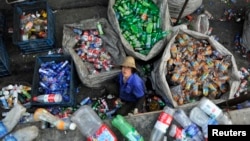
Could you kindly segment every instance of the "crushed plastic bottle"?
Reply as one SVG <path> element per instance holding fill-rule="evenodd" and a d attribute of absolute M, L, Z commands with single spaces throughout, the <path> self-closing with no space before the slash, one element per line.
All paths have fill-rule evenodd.
<path fill-rule="evenodd" d="M 59 130 L 66 130 L 70 129 L 71 130 L 75 130 L 76 126 L 76 124 L 72 122 L 67 122 L 63 120 L 58 117 L 57 117 L 52 114 L 47 110 L 43 108 L 38 108 L 34 113 L 34 120 L 37 121 L 45 121 L 53 125 Z"/>
<path fill-rule="evenodd" d="M 207 97 L 203 97 L 200 101 L 197 106 L 208 115 L 212 118 L 217 119 L 215 120 L 219 123 L 217 124 L 232 124 L 232 122 L 226 114 L 224 114 L 222 110 L 209 99 Z"/>
<path fill-rule="evenodd" d="M 22 115 L 26 112 L 26 108 L 21 105 L 22 104 L 16 103 L 12 109 L 6 114 L 5 118 L 0 121 L 0 138 L 1 138 L 13 130 L 14 127 L 16 126 L 20 119 Z"/>
<path fill-rule="evenodd" d="M 200 127 L 201 127 L 203 135 L 204 135 L 205 139 L 209 138 L 208 137 L 208 125 L 216 125 L 218 124 L 216 120 L 211 118 L 199 108 L 198 107 L 194 107 L 190 112 L 189 117 L 191 120 L 193 122 L 199 126 Z"/>
<path fill-rule="evenodd" d="M 33 97 L 33 99 L 32 100 L 36 102 L 47 103 L 57 103 L 62 102 L 62 98 L 63 99 L 61 94 L 43 94 L 45 95 L 41 95 Z"/>
<path fill-rule="evenodd" d="M 36 137 L 37 139 L 37 137 L 39 133 L 39 130 L 36 126 L 32 125 L 34 126 L 30 126 L 22 128 L 14 132 L 9 134 L 3 138 L 3 141 L 33 141 Z"/>
<path fill-rule="evenodd" d="M 175 140 L 176 141 L 186 141 L 187 140 L 184 132 L 183 128 L 179 127 L 175 124 L 172 124 L 170 128 L 169 129 L 169 136 L 174 138 Z"/>
<path fill-rule="evenodd" d="M 143 137 L 142 137 L 136 129 L 129 123 L 127 121 L 124 117 L 120 115 L 116 115 L 116 117 L 111 121 L 112 125 L 118 129 L 122 134 L 124 136 L 130 141 L 144 141 Z"/>
<path fill-rule="evenodd" d="M 173 116 L 175 120 L 179 123 L 184 130 L 185 132 L 185 136 L 186 134 L 187 138 L 189 138 L 194 141 L 203 141 L 206 139 L 203 136 L 203 135 L 198 126 L 194 123 L 193 123 L 182 109 L 177 109 L 174 114 L 174 116 Z"/>
<path fill-rule="evenodd" d="M 88 105 L 82 105 L 78 110 L 74 112 L 71 118 L 72 121 L 77 124 L 77 128 L 79 129 L 83 136 L 85 136 L 88 141 L 102 141 L 106 140 L 111 141 L 117 141 L 117 137 L 116 136 L 110 128 L 106 125 L 92 108 Z"/>
<path fill-rule="evenodd" d="M 156 122 L 152 131 L 151 130 L 150 141 L 162 141 L 164 138 L 165 132 L 166 134 L 167 130 L 169 127 L 173 119 L 173 115 L 175 111 L 175 110 L 167 106 L 165 106 L 163 110 L 158 117 L 157 121 Z"/>

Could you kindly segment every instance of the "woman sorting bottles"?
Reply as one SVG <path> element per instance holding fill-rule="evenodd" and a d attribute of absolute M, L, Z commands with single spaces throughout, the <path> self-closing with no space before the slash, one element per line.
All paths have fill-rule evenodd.
<path fill-rule="evenodd" d="M 133 57 L 129 56 L 127 56 L 124 61 L 121 65 L 121 71 L 119 75 L 118 74 L 119 91 L 119 95 L 118 102 L 121 102 L 121 107 L 117 110 L 115 114 L 119 114 L 125 116 L 129 114 L 127 113 L 133 113 L 138 110 L 139 113 L 142 112 L 143 108 L 143 104 L 145 99 L 145 86 L 144 82 L 137 72 L 138 72 L 136 67 L 135 60 Z"/>

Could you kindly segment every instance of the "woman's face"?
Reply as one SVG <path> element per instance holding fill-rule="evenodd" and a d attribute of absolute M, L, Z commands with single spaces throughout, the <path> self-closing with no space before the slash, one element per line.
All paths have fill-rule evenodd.
<path fill-rule="evenodd" d="M 129 78 L 131 76 L 132 72 L 132 68 L 130 67 L 123 66 L 122 69 L 122 73 L 125 78 Z"/>

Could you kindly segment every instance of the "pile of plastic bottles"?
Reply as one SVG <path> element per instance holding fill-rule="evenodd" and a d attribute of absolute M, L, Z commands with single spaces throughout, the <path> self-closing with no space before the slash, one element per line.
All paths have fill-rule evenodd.
<path fill-rule="evenodd" d="M 90 74 L 97 74 L 104 71 L 110 71 L 113 67 L 112 59 L 111 56 L 107 50 L 106 50 L 101 38 L 99 35 L 100 35 L 99 30 L 91 29 L 92 30 L 87 30 L 73 29 L 75 33 L 76 33 L 80 36 L 79 39 L 79 40 L 74 49 L 75 49 L 75 51 L 78 55 L 84 62 L 88 62 L 89 65 L 87 65 L 89 70 Z"/>
<path fill-rule="evenodd" d="M 47 24 L 48 24 L 47 17 L 47 12 L 44 10 L 39 10 L 41 11 L 27 12 L 23 12 L 23 13 L 20 17 L 20 23 L 22 39 L 23 41 L 33 39 L 43 38 L 47 38 L 47 33 L 48 29 Z"/>
<path fill-rule="evenodd" d="M 11 109 L 14 105 L 15 104 L 19 101 L 20 103 L 24 105 L 29 103 L 31 99 L 30 90 L 31 92 L 31 87 L 26 85 L 13 84 L 9 84 L 9 85 L 2 88 L 0 92 L 0 94 L 1 106 L 5 109 Z"/>

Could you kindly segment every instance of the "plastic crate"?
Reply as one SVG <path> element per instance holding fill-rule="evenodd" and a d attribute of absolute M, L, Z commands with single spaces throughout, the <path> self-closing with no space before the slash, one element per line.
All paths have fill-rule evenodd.
<path fill-rule="evenodd" d="M 13 22 L 14 28 L 13 39 L 13 43 L 19 47 L 23 54 L 24 53 L 25 54 L 34 53 L 47 51 L 55 47 L 55 22 L 53 13 L 48 4 L 46 1 L 42 0 L 43 1 L 38 1 L 24 2 L 18 3 L 14 5 L 14 18 Z M 33 13 L 37 11 L 41 11 L 42 10 L 46 10 L 47 14 L 47 38 L 31 39 L 23 41 L 22 39 L 21 30 L 21 23 L 20 16 L 24 13 Z"/>
<path fill-rule="evenodd" d="M 39 87 L 40 87 L 39 83 L 41 78 L 40 79 L 39 68 L 40 68 L 42 63 L 51 62 L 51 61 L 55 61 L 55 63 L 59 63 L 68 60 L 70 65 L 70 78 L 69 87 L 67 93 L 68 95 L 69 93 L 69 98 L 70 98 L 68 102 L 63 101 L 59 103 L 42 103 L 34 101 L 31 101 L 31 106 L 47 107 L 48 106 L 63 106 L 65 107 L 70 106 L 74 106 L 76 102 L 75 96 L 76 94 L 76 72 L 73 60 L 70 55 L 48 55 L 44 56 L 40 56 L 36 57 L 36 59 L 33 77 L 32 87 L 31 96 L 32 98 L 39 95 L 44 94 L 39 91 Z"/>
<path fill-rule="evenodd" d="M 5 76 L 10 74 L 10 64 L 9 55 L 8 55 L 4 44 L 3 39 L 4 38 L 0 37 L 0 77 Z"/>

